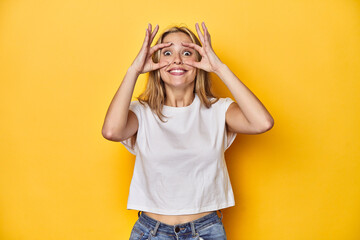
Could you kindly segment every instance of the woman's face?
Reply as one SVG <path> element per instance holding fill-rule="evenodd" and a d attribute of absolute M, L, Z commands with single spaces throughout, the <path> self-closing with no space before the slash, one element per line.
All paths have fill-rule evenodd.
<path fill-rule="evenodd" d="M 160 69 L 160 75 L 165 84 L 173 86 L 182 86 L 187 85 L 191 83 L 195 80 L 197 69 L 194 67 L 183 64 L 189 61 L 196 61 L 196 57 L 195 50 L 188 47 L 183 46 L 180 42 L 185 42 L 192 43 L 191 38 L 186 34 L 182 32 L 174 32 L 176 33 L 171 33 L 165 36 L 163 40 L 164 43 L 170 42 L 174 43 L 168 47 L 166 47 L 161 49 L 159 63 L 165 62 L 170 63 L 169 66 Z M 170 71 L 175 68 L 181 69 L 185 71 Z"/>

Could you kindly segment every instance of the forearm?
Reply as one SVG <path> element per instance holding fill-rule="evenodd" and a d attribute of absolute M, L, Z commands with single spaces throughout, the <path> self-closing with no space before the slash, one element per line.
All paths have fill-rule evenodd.
<path fill-rule="evenodd" d="M 119 134 L 123 131 L 126 126 L 127 121 L 128 117 L 128 112 L 132 97 L 136 82 L 139 75 L 134 71 L 130 67 L 126 73 L 122 82 L 111 102 L 106 114 L 102 130 L 102 135 L 111 138 L 114 134 Z"/>
<path fill-rule="evenodd" d="M 238 105 L 242 111 L 249 122 L 249 123 L 259 127 L 271 125 L 275 122 L 272 117 L 265 107 L 255 95 L 245 86 L 227 66 L 227 65 L 223 64 L 216 73 L 226 85 L 234 97 Z"/>

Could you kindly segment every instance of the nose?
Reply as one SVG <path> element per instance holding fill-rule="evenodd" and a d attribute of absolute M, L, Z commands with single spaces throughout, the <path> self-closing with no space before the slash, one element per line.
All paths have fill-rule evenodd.
<path fill-rule="evenodd" d="M 183 63 L 181 57 L 180 59 L 179 54 L 173 54 L 175 55 L 173 61 L 174 64 L 182 64 Z"/>

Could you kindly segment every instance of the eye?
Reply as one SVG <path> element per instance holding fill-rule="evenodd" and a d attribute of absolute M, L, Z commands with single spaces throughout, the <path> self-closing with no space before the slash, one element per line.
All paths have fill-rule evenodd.
<path fill-rule="evenodd" d="M 189 51 L 185 51 L 185 53 L 190 53 L 186 56 L 190 56 L 192 53 Z"/>
<path fill-rule="evenodd" d="M 171 52 L 169 51 L 165 51 L 163 54 L 166 56 L 168 56 L 166 53 L 170 52 L 169 53 Z"/>

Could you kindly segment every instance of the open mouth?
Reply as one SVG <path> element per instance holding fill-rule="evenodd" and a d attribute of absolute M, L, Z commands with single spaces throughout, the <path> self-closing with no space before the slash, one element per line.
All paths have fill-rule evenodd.
<path fill-rule="evenodd" d="M 175 76 L 183 75 L 188 71 L 184 69 L 174 69 L 169 71 L 168 72 L 172 75 L 177 75 Z"/>

